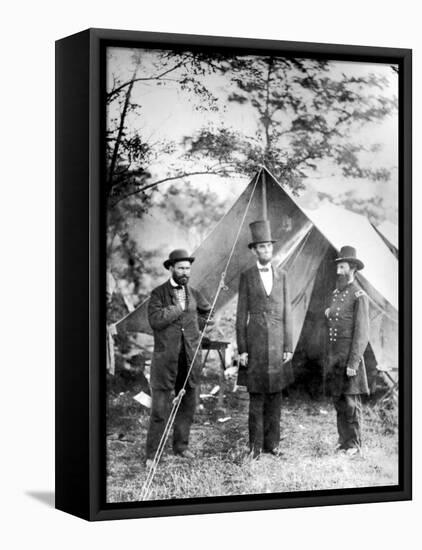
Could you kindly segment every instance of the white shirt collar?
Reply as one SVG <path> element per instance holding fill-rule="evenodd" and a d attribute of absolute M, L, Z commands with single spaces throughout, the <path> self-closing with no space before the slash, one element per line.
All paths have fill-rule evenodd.
<path fill-rule="evenodd" d="M 272 270 L 272 266 L 271 262 L 267 263 L 269 264 L 263 265 L 259 263 L 261 262 L 257 261 L 257 265 L 258 269 L 262 269 L 269 268 L 271 272 Z"/>
<path fill-rule="evenodd" d="M 174 280 L 171 276 L 170 281 L 170 283 L 172 287 L 177 287 L 182 286 L 180 285 L 174 281 Z"/>

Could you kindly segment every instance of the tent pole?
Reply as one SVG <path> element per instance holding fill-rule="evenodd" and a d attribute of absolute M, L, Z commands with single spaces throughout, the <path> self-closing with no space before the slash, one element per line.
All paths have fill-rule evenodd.
<path fill-rule="evenodd" d="M 262 203 L 263 211 L 262 209 L 263 215 L 263 219 L 267 221 L 268 216 L 267 215 L 267 198 L 266 179 L 265 170 L 263 170 L 262 173 Z"/>

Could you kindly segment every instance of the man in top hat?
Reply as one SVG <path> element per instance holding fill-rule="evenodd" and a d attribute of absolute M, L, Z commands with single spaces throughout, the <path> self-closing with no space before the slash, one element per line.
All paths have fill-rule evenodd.
<path fill-rule="evenodd" d="M 369 315 L 368 298 L 355 279 L 356 272 L 364 268 L 363 262 L 357 258 L 356 249 L 350 246 L 342 246 L 339 256 L 335 261 L 337 270 L 337 278 L 336 287 L 332 294 L 330 306 L 325 311 L 328 324 L 328 370 L 331 380 L 331 391 L 337 414 L 337 425 L 339 437 L 338 450 L 344 450 L 348 455 L 353 456 L 361 449 L 361 394 L 369 394 L 366 371 L 363 356 L 369 340 Z"/>
<path fill-rule="evenodd" d="M 273 244 L 269 221 L 261 220 L 250 224 L 252 239 L 248 246 L 256 257 L 256 263 L 240 275 L 236 325 L 237 341 L 240 364 L 247 366 L 247 388 L 250 396 L 249 411 L 249 443 L 251 455 L 256 458 L 263 452 L 279 455 L 280 421 L 282 389 L 293 380 L 290 361 L 292 357 L 292 334 L 291 305 L 287 280 L 285 272 L 272 266 Z"/>
<path fill-rule="evenodd" d="M 195 387 L 199 380 L 202 365 L 200 349 L 197 354 L 185 387 L 185 393 L 181 392 L 200 341 L 201 330 L 206 326 L 211 306 L 201 293 L 188 284 L 191 270 L 194 259 L 184 249 L 178 249 L 171 252 L 168 259 L 164 262 L 164 266 L 170 273 L 169 279 L 152 291 L 148 309 L 148 318 L 154 334 L 154 349 L 152 358 L 150 383 L 152 392 L 151 412 L 146 447 L 147 466 L 151 465 L 160 442 L 171 408 L 174 396 L 179 396 L 181 402 L 174 422 L 173 441 L 173 453 L 185 458 L 193 458 L 193 453 L 188 449 L 190 428 L 193 421 L 196 403 Z"/>

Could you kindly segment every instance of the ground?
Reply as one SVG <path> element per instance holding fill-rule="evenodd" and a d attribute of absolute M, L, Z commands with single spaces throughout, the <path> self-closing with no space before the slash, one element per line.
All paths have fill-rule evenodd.
<path fill-rule="evenodd" d="M 279 457 L 264 455 L 258 460 L 250 460 L 247 451 L 247 418 L 248 394 L 239 390 L 233 393 L 230 384 L 225 393 L 224 410 L 217 410 L 217 399 L 212 397 L 202 399 L 192 428 L 190 449 L 196 454 L 192 461 L 173 456 L 168 445 L 157 469 L 148 498 L 152 500 L 252 494 L 394 485 L 398 484 L 398 443 L 396 410 L 369 402 L 364 405 L 363 437 L 364 441 L 362 455 L 351 458 L 335 451 L 337 437 L 334 408 L 328 398 L 312 399 L 300 392 L 292 392 L 284 399 L 281 418 L 283 456 Z M 107 502 L 124 502 L 139 501 L 141 492 L 147 473 L 145 465 L 145 442 L 149 411 L 133 399 L 134 392 L 127 391 L 109 395 L 108 404 L 107 439 Z M 216 381 L 209 378 L 201 387 L 203 394 L 209 391 Z"/>

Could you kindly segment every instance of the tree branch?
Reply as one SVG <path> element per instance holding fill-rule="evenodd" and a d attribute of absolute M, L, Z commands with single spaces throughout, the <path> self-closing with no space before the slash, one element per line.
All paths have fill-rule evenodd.
<path fill-rule="evenodd" d="M 121 143 L 127 111 L 128 111 L 130 98 L 131 93 L 138 68 L 138 65 L 137 65 L 133 74 L 131 81 L 129 81 L 129 88 L 127 91 L 125 100 L 123 108 L 120 117 L 120 121 L 119 125 L 118 132 L 115 143 L 109 170 L 108 180 L 110 187 L 111 187 L 117 161 L 119 148 Z"/>
<path fill-rule="evenodd" d="M 117 95 L 126 87 L 136 82 L 143 81 L 158 80 L 162 79 L 167 74 L 175 70 L 183 65 L 183 61 L 180 62 L 173 66 L 172 68 L 168 69 L 160 74 L 154 76 L 146 77 L 140 77 L 129 81 L 110 91 L 107 95 L 107 101 L 109 102 Z"/>
<path fill-rule="evenodd" d="M 135 190 L 131 192 L 126 194 L 115 201 L 109 205 L 113 208 L 121 201 L 134 195 L 138 194 L 155 187 L 161 184 L 166 182 L 193 176 L 200 175 L 228 175 L 238 173 L 234 170 L 230 171 L 224 168 L 225 169 L 216 170 L 198 171 L 185 173 L 174 176 L 170 176 L 157 181 Z"/>

